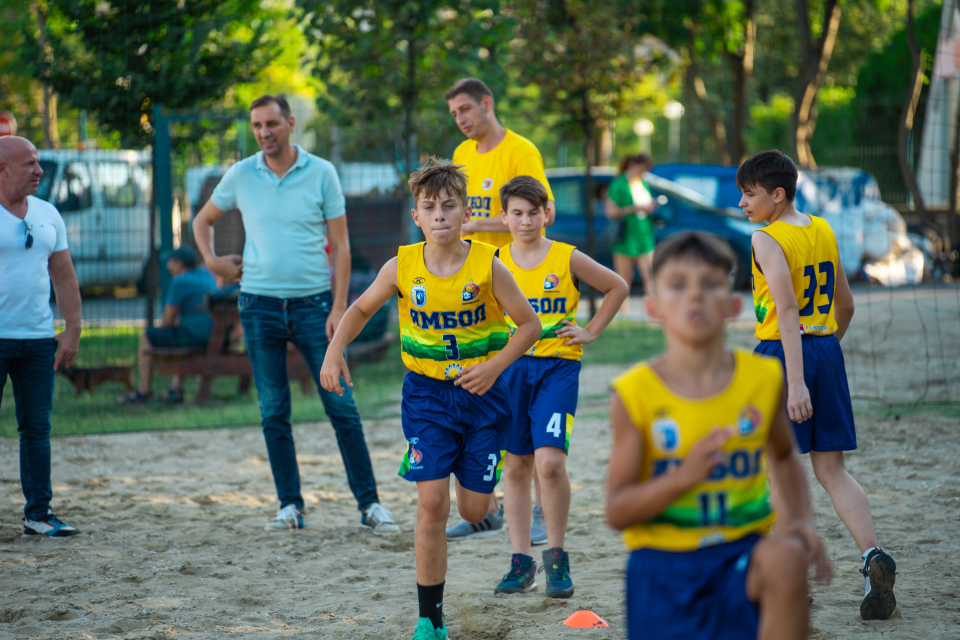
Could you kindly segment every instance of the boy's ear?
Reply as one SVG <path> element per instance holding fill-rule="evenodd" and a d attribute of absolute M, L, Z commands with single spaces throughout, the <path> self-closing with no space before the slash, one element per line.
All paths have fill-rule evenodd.
<path fill-rule="evenodd" d="M 417 227 L 420 227 L 420 224 L 418 211 L 415 207 L 411 210 L 411 214 L 413 218 L 414 222 Z"/>
<path fill-rule="evenodd" d="M 773 198 L 775 203 L 779 204 L 785 201 L 786 197 L 785 196 L 785 190 L 781 187 L 777 187 L 773 193 Z"/>
<path fill-rule="evenodd" d="M 731 296 L 730 311 L 727 319 L 736 319 L 741 313 L 743 306 L 743 301 L 742 297 L 731 290 L 730 295 Z"/>
<path fill-rule="evenodd" d="M 464 208 L 464 217 L 462 223 L 464 224 L 470 221 L 472 214 L 472 208 L 468 203 Z"/>
<path fill-rule="evenodd" d="M 650 318 L 656 321 L 662 321 L 657 295 L 646 295 L 644 298 L 644 302 L 647 314 Z"/>

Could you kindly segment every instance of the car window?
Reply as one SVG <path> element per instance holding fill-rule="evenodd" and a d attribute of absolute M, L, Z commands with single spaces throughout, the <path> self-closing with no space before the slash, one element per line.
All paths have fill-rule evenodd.
<path fill-rule="evenodd" d="M 582 186 L 582 182 L 578 180 L 559 180 L 551 183 L 551 188 L 555 198 L 557 216 L 564 217 L 569 217 L 580 216 L 583 208 Z"/>
<path fill-rule="evenodd" d="M 130 164 L 123 162 L 98 162 L 94 165 L 99 185 L 103 193 L 104 205 L 110 207 L 128 207 L 137 205 L 136 188 L 134 183 Z"/>
<path fill-rule="evenodd" d="M 40 165 L 44 173 L 43 172 L 37 194 L 37 197 L 50 202 L 53 183 L 56 177 L 57 165 L 55 162 L 47 160 L 41 160 Z"/>
<path fill-rule="evenodd" d="M 675 182 L 680 185 L 691 189 L 702 195 L 711 201 L 716 202 L 719 189 L 719 181 L 717 177 L 692 174 L 677 174 L 674 178 Z"/>
<path fill-rule="evenodd" d="M 72 162 L 66 165 L 63 177 L 57 189 L 55 205 L 62 214 L 92 208 L 92 183 L 90 174 L 85 163 L 81 162 Z"/>

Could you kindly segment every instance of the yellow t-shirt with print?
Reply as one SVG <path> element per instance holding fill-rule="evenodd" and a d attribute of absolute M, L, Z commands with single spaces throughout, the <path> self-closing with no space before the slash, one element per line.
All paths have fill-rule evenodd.
<path fill-rule="evenodd" d="M 804 227 L 777 221 L 756 232 L 767 233 L 780 245 L 786 258 L 799 309 L 800 333 L 808 335 L 832 335 L 837 329 L 833 304 L 837 274 L 840 267 L 837 240 L 827 221 L 815 216 L 809 216 L 811 223 Z M 780 340 L 777 311 L 770 292 L 768 282 L 752 257 L 752 285 L 754 306 L 757 320 L 755 337 L 762 340 Z"/>
<path fill-rule="evenodd" d="M 570 260 L 575 247 L 571 245 L 553 241 L 543 261 L 536 267 L 529 269 L 521 268 L 514 262 L 509 245 L 501 248 L 498 255 L 513 276 L 521 290 L 539 316 L 542 326 L 541 337 L 525 355 L 539 357 L 553 357 L 579 361 L 582 356 L 582 344 L 564 345 L 567 338 L 557 338 L 556 331 L 562 327 L 561 320 L 575 322 L 579 298 L 579 283 L 571 273 Z M 506 319 L 512 334 L 518 328 L 508 315 Z"/>
<path fill-rule="evenodd" d="M 721 449 L 723 458 L 710 477 L 677 499 L 653 520 L 628 527 L 623 533 L 626 546 L 632 549 L 649 548 L 670 551 L 688 551 L 715 544 L 735 541 L 753 533 L 768 533 L 775 518 L 769 499 L 765 452 L 772 423 L 781 406 L 783 378 L 782 366 L 778 360 L 737 349 L 735 354 L 735 372 L 726 389 L 711 398 L 692 400 L 675 395 L 647 363 L 638 364 L 614 380 L 612 387 L 619 395 L 642 438 L 642 461 L 638 481 L 648 481 L 679 466 L 694 444 L 716 427 L 733 427 L 734 435 Z"/>
<path fill-rule="evenodd" d="M 446 277 L 435 276 L 427 270 L 423 258 L 424 242 L 399 247 L 397 269 L 398 300 L 402 361 L 411 371 L 440 380 L 456 379 L 466 367 L 489 360 L 507 344 L 510 335 L 502 307 L 494 296 L 492 274 L 495 247 L 473 241 L 467 259 L 457 274 Z"/>
<path fill-rule="evenodd" d="M 477 152 L 477 142 L 469 139 L 460 144 L 453 153 L 453 164 L 463 165 L 468 178 L 467 193 L 472 212 L 471 220 L 501 216 L 500 188 L 507 182 L 518 175 L 528 175 L 542 183 L 546 189 L 550 200 L 555 200 L 545 174 L 543 162 L 540 152 L 530 141 L 508 129 L 504 138 L 494 149 L 482 154 Z M 502 247 L 512 242 L 512 237 L 504 224 L 504 232 L 478 232 L 464 237 L 486 243 L 496 247 Z"/>

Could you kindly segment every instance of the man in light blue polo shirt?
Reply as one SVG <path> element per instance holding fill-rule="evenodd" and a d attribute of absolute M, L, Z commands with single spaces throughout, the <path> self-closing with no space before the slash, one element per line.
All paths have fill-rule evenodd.
<path fill-rule="evenodd" d="M 376 485 L 358 411 L 349 390 L 341 397 L 322 388 L 318 377 L 329 341 L 346 310 L 350 275 L 350 253 L 344 198 L 334 165 L 289 143 L 296 122 L 284 97 L 265 94 L 252 103 L 250 113 L 252 130 L 262 151 L 232 166 L 193 222 L 194 237 L 208 268 L 229 282 L 240 282 L 239 310 L 258 394 L 267 449 L 280 504 L 277 516 L 267 524 L 267 529 L 284 530 L 304 528 L 304 508 L 290 418 L 291 412 L 290 390 L 286 364 L 287 342 L 292 342 L 302 354 L 314 378 L 326 411 L 334 428 L 351 489 L 362 513 L 361 524 L 381 535 L 400 532 L 389 511 L 379 504 Z M 213 225 L 226 211 L 236 208 L 241 212 L 246 238 L 243 255 L 217 256 L 213 249 Z M 336 281 L 331 294 L 330 267 L 325 248 L 329 237 Z"/>

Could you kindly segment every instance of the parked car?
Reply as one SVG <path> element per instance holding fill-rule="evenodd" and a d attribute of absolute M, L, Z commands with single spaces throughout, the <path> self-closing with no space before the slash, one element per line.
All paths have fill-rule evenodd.
<path fill-rule="evenodd" d="M 648 174 L 646 181 L 652 196 L 661 204 L 651 216 L 655 226 L 655 238 L 657 242 L 671 233 L 684 230 L 699 230 L 716 234 L 728 240 L 737 257 L 738 265 L 735 286 L 740 289 L 748 289 L 750 285 L 750 242 L 752 233 L 761 225 L 750 223 L 739 209 L 719 207 L 711 200 L 691 189 L 656 175 Z M 556 200 L 557 211 L 555 224 L 547 230 L 548 237 L 577 246 L 582 251 L 587 252 L 585 173 L 583 168 L 549 169 L 546 173 Z M 593 170 L 594 225 L 597 246 L 593 257 L 609 267 L 612 263 L 612 227 L 605 214 L 605 198 L 607 190 L 616 173 L 614 168 L 596 166 Z"/>
<path fill-rule="evenodd" d="M 147 152 L 92 150 L 39 150 L 40 163 L 44 172 L 37 196 L 55 205 L 63 217 L 72 258 L 80 286 L 131 284 L 140 280 L 149 257 L 150 239 L 150 210 L 152 183 L 151 155 Z"/>

